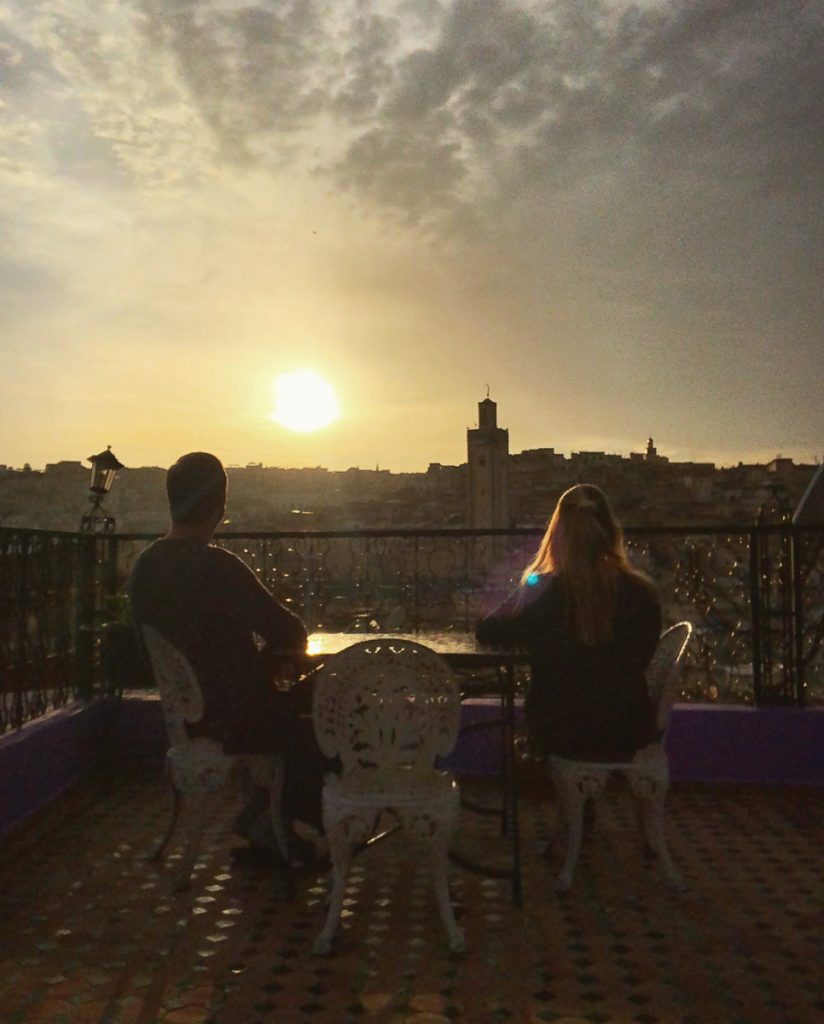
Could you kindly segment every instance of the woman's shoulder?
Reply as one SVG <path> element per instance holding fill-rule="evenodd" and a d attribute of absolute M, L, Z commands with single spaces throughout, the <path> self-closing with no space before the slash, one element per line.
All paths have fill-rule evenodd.
<path fill-rule="evenodd" d="M 656 584 L 642 573 L 633 572 L 623 575 L 618 597 L 617 622 L 621 628 L 639 629 L 650 636 L 657 637 L 661 630 L 663 613 L 661 596 Z"/>
<path fill-rule="evenodd" d="M 522 584 L 525 593 L 530 594 L 537 595 L 546 593 L 558 588 L 559 582 L 559 577 L 557 573 L 539 573 L 535 572 L 529 574 L 525 579 Z"/>
<path fill-rule="evenodd" d="M 480 620 L 476 628 L 476 637 L 483 642 L 501 642 L 516 631 L 528 630 L 535 621 L 543 616 L 547 607 L 547 602 L 551 603 L 554 586 L 552 578 L 545 574 L 535 574 L 534 578 L 528 577 L 493 611 Z"/>
<path fill-rule="evenodd" d="M 625 596 L 647 603 L 660 604 L 661 600 L 660 592 L 653 580 L 638 570 L 631 569 L 621 573 L 619 586 Z"/>
<path fill-rule="evenodd" d="M 519 606 L 524 609 L 536 606 L 543 608 L 550 606 L 563 599 L 565 592 L 561 578 L 557 573 L 534 573 L 527 577 L 521 584 L 519 588 Z"/>

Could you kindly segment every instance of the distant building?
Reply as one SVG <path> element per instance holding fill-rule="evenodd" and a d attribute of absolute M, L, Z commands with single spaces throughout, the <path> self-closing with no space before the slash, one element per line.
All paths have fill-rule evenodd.
<path fill-rule="evenodd" d="M 479 403 L 479 413 L 478 428 L 467 430 L 469 522 L 470 528 L 485 529 L 505 528 L 509 526 L 508 505 L 508 469 L 509 447 L 508 430 L 497 426 L 497 404 L 488 397 Z"/>
<path fill-rule="evenodd" d="M 765 464 L 743 464 L 718 468 L 711 462 L 680 462 L 661 455 L 652 438 L 627 456 L 603 451 L 581 451 L 566 455 L 549 446 L 509 453 L 509 432 L 497 425 L 497 404 L 488 397 L 478 404 L 478 426 L 467 431 L 467 461 L 456 466 L 432 462 L 424 473 L 394 473 L 380 467 L 331 471 L 324 467 L 279 468 L 257 462 L 227 467 L 230 479 L 229 520 L 222 525 L 228 532 L 316 530 L 405 529 L 443 527 L 487 529 L 544 528 L 561 493 L 578 482 L 594 483 L 604 489 L 618 518 L 627 526 L 748 526 L 777 502 L 786 517 L 797 508 L 819 466 L 798 464 L 780 454 Z M 0 466 L 0 525 L 76 531 L 90 471 L 76 460 L 48 463 L 44 472 Z M 159 467 L 124 468 L 107 502 L 122 532 L 162 532 L 169 526 L 164 469 Z M 805 506 L 805 522 L 821 519 L 821 474 Z M 477 545 L 477 557 L 489 559 L 488 570 L 493 572 L 501 548 L 485 540 Z"/>
<path fill-rule="evenodd" d="M 645 456 L 645 461 L 649 463 L 665 463 L 669 461 L 666 457 L 659 455 L 656 446 L 654 445 L 653 438 L 649 436 Z"/>
<path fill-rule="evenodd" d="M 89 475 L 89 470 L 83 466 L 82 462 L 78 461 L 64 460 L 54 463 L 47 463 L 45 467 L 45 473 L 51 475 L 81 475 L 85 477 Z"/>

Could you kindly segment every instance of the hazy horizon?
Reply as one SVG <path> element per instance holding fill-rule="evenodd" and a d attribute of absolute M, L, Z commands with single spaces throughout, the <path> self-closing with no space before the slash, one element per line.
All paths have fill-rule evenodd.
<path fill-rule="evenodd" d="M 430 459 L 421 468 L 399 469 L 389 465 L 354 465 L 330 466 L 322 463 L 297 465 L 281 465 L 253 460 L 230 462 L 223 460 L 226 469 L 239 469 L 254 468 L 260 465 L 265 469 L 300 470 L 325 470 L 331 472 L 344 472 L 350 469 L 373 471 L 377 469 L 397 474 L 426 472 L 429 465 L 441 461 L 436 459 Z M 719 470 L 735 468 L 739 465 L 766 465 L 777 457 L 790 458 L 784 453 L 777 453 L 760 460 L 737 459 L 726 464 L 710 459 L 674 458 L 656 446 L 658 455 L 666 458 L 671 464 L 688 463 L 711 463 Z M 618 456 L 628 461 L 631 453 L 588 448 L 567 452 L 560 451 L 556 448 L 554 453 L 569 459 L 578 454 L 597 452 L 612 456 Z M 63 461 L 81 463 L 86 470 L 91 468 L 88 458 L 71 458 L 67 459 L 49 459 L 38 465 L 28 460 L 23 464 L 28 464 L 32 471 L 43 472 L 47 465 Z M 167 464 L 153 463 L 134 465 L 124 465 L 124 469 L 160 469 L 164 471 L 179 456 L 186 453 L 181 452 Z M 816 466 L 822 462 L 820 455 L 808 460 L 793 460 L 795 465 Z M 447 467 L 466 465 L 467 459 L 465 450 L 463 457 L 454 463 L 439 463 Z M 0 461 L 0 465 L 19 472 L 24 465 L 14 465 Z M 516 455 L 533 449 L 513 450 L 510 446 L 510 455 Z M 632 451 L 639 453 L 645 452 L 645 445 L 639 445 Z M 120 458 L 120 453 L 112 446 L 113 453 Z M 539 447 L 552 448 L 551 444 Z"/>

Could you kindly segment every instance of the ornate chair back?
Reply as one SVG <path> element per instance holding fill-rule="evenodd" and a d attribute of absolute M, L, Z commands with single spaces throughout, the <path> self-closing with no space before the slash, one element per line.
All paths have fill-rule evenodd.
<path fill-rule="evenodd" d="M 663 741 L 668 729 L 673 705 L 677 696 L 677 689 L 680 679 L 681 662 L 693 632 L 692 624 L 683 620 L 663 632 L 647 672 L 647 688 L 654 712 L 659 741 Z"/>
<path fill-rule="evenodd" d="M 141 631 L 160 697 L 164 720 L 171 748 L 183 751 L 187 749 L 191 743 L 185 723 L 194 723 L 203 716 L 204 702 L 202 692 L 193 669 L 184 654 L 153 627 L 143 624 Z"/>
<path fill-rule="evenodd" d="M 446 756 L 454 747 L 459 729 L 460 703 L 458 685 L 446 661 L 430 649 L 404 638 L 361 641 L 332 658 L 318 675 L 314 696 L 314 717 L 316 737 L 325 756 L 341 758 L 343 783 L 371 790 L 394 787 L 402 782 L 411 787 L 431 776 L 437 756 Z"/>
<path fill-rule="evenodd" d="M 142 624 L 141 633 L 159 693 L 169 742 L 166 763 L 173 789 L 174 801 L 171 820 L 165 835 L 151 859 L 159 860 L 172 836 L 179 818 L 182 800 L 190 807 L 184 851 L 175 884 L 179 890 L 188 886 L 204 823 L 204 802 L 207 795 L 240 782 L 239 770 L 245 768 L 251 783 L 269 790 L 272 825 L 279 848 L 288 864 L 288 838 L 281 812 L 284 773 L 282 757 L 274 755 L 235 756 L 226 754 L 218 741 L 205 736 L 190 739 L 185 723 L 194 723 L 202 718 L 204 707 L 202 690 L 190 662 L 182 652 L 153 627 Z"/>

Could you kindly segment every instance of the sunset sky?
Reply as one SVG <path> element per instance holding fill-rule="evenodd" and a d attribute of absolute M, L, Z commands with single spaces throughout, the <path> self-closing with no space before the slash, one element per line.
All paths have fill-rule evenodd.
<path fill-rule="evenodd" d="M 562 452 L 643 450 L 648 434 L 671 459 L 765 461 L 779 453 L 810 463 L 824 453 L 824 4 L 771 0 L 293 0 L 0 0 L 0 464 L 40 466 L 61 459 L 82 459 L 109 444 L 127 466 L 166 465 L 188 449 L 211 449 L 228 463 L 424 470 L 429 462 L 464 462 L 466 435 L 488 386 L 513 450 L 551 446 Z M 336 389 L 341 418 L 314 433 L 295 433 L 272 418 L 274 377 L 300 369 L 313 369 Z"/>

